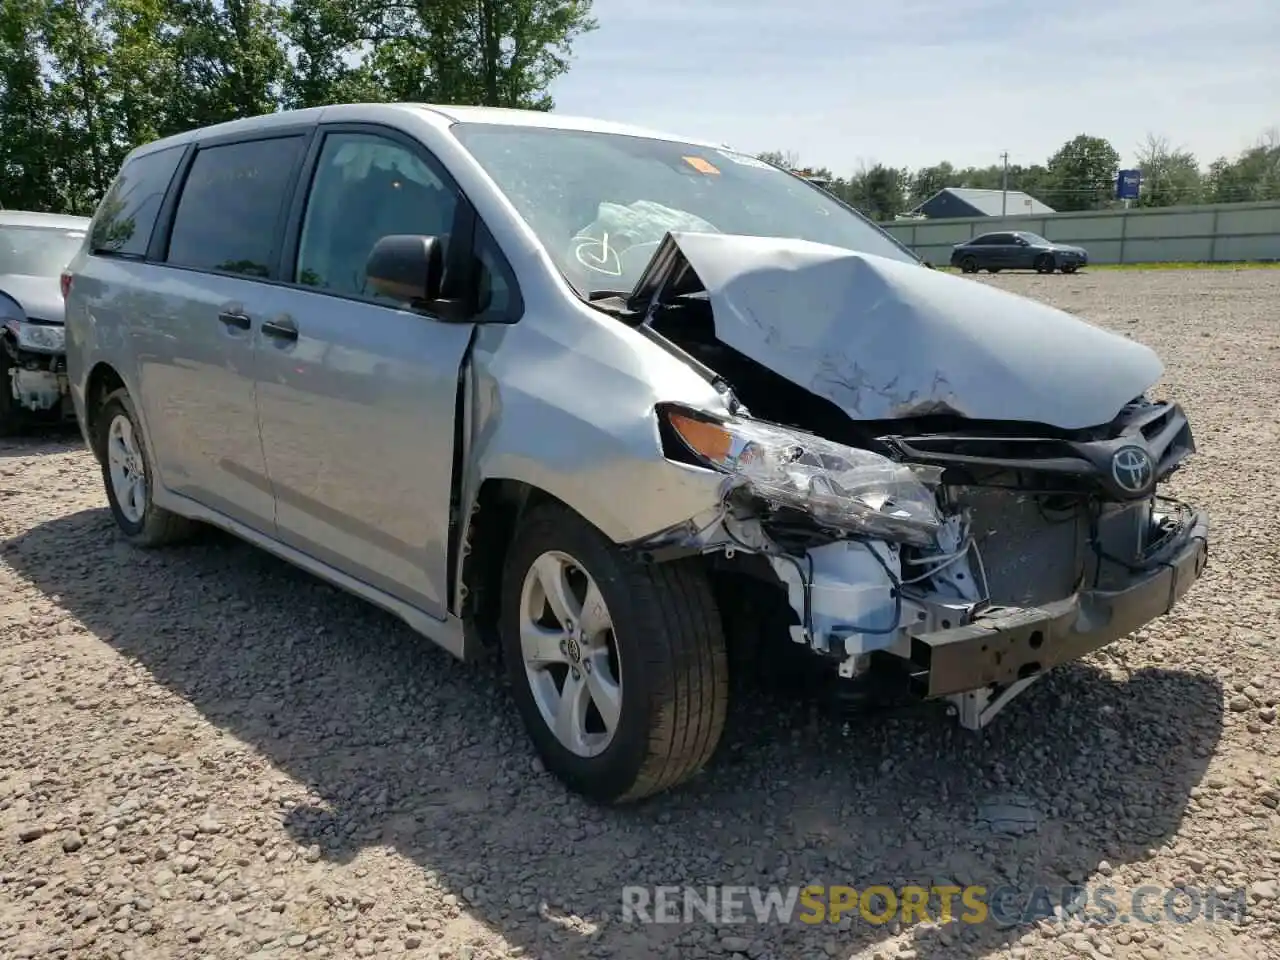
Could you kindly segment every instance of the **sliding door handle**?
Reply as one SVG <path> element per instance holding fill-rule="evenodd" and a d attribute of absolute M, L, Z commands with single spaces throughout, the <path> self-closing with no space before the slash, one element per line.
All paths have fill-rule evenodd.
<path fill-rule="evenodd" d="M 244 330 L 249 330 L 251 323 L 250 317 L 242 313 L 236 312 L 220 312 L 218 315 L 218 320 L 228 327 L 232 327 Z"/>
<path fill-rule="evenodd" d="M 261 325 L 261 330 L 264 335 L 277 339 L 289 341 L 296 341 L 298 337 L 298 327 L 291 317 L 283 316 L 264 321 Z"/>

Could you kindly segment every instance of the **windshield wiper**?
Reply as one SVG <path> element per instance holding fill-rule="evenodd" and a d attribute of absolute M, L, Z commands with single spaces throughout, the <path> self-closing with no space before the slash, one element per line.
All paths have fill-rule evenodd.
<path fill-rule="evenodd" d="M 630 296 L 632 291 L 600 290 L 592 290 L 588 295 L 588 300 L 593 302 L 595 301 L 609 299 L 620 299 L 627 300 Z"/>

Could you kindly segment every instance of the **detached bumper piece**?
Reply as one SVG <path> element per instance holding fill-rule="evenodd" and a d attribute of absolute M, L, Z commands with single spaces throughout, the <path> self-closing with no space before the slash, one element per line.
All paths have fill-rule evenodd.
<path fill-rule="evenodd" d="M 1118 590 L 1086 590 L 1061 601 L 1030 608 L 991 608 L 963 627 L 911 635 L 910 682 L 913 695 L 925 699 L 937 699 L 993 686 L 1009 686 L 1035 677 L 1056 666 L 1082 657 L 1166 614 L 1203 573 L 1207 562 L 1208 519 L 1204 512 L 1196 512 L 1183 532 L 1160 558 Z"/>

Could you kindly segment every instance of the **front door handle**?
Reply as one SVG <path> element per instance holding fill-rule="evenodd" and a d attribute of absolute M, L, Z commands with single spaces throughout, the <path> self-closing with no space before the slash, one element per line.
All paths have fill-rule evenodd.
<path fill-rule="evenodd" d="M 261 330 L 264 335 L 283 340 L 296 341 L 298 337 L 298 329 L 296 323 L 288 316 L 264 321 L 261 326 Z"/>
<path fill-rule="evenodd" d="M 251 323 L 250 317 L 242 313 L 229 311 L 225 311 L 218 314 L 218 319 L 225 325 L 229 327 L 234 327 L 243 330 L 249 330 Z"/>

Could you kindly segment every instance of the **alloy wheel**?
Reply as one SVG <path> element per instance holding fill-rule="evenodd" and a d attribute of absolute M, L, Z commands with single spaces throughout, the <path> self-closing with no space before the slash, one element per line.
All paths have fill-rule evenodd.
<path fill-rule="evenodd" d="M 121 512 L 130 523 L 140 523 L 145 512 L 147 501 L 147 481 L 141 450 L 134 433 L 133 425 L 127 416 L 119 413 L 111 422 L 108 434 L 107 450 L 108 466 L 114 495 Z"/>
<path fill-rule="evenodd" d="M 520 644 L 526 674 L 536 707 L 550 730 L 566 749 L 580 757 L 596 757 L 609 746 L 618 728 L 623 694 L 621 667 L 610 612 L 597 584 L 578 561 L 562 551 L 549 551 L 540 555 L 525 573 L 520 598 Z"/>

